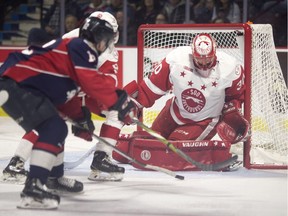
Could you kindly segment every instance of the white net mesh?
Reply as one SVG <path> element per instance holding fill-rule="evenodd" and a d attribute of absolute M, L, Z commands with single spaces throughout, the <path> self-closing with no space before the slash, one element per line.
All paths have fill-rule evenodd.
<path fill-rule="evenodd" d="M 251 139 L 252 146 L 251 153 L 251 163 L 265 163 L 265 161 L 270 161 L 274 164 L 277 159 L 279 163 L 287 164 L 288 147 L 288 92 L 276 53 L 273 40 L 272 29 L 270 25 L 252 25 L 252 71 L 252 78 L 251 89 L 252 93 L 251 98 L 252 102 L 251 104 L 252 108 L 251 119 L 252 131 L 253 133 Z M 262 161 L 259 161 L 259 154 L 262 158 L 263 156 Z M 268 152 L 271 154 L 264 154 L 264 152 Z"/>
<path fill-rule="evenodd" d="M 251 83 L 251 124 L 252 128 L 251 147 L 251 163 L 258 164 L 268 163 L 273 164 L 287 165 L 288 123 L 288 94 L 279 63 L 275 50 L 271 26 L 269 25 L 251 25 L 252 31 L 252 42 Z M 138 50 L 143 53 L 143 58 L 139 63 L 141 68 L 139 69 L 144 77 L 149 76 L 152 70 L 170 51 L 176 47 L 186 45 L 190 45 L 193 38 L 198 34 L 202 32 L 210 33 L 215 38 L 217 45 L 217 49 L 232 55 L 245 64 L 244 59 L 244 41 L 248 34 L 242 26 L 238 25 L 226 27 L 215 27 L 203 26 L 203 27 L 188 25 L 176 27 L 158 28 L 154 25 L 152 28 L 146 27 L 141 30 L 143 39 L 142 47 Z M 168 95 L 156 101 L 153 107 L 144 110 L 143 115 L 143 122 L 150 126 L 159 112 L 165 104 L 165 101 L 173 95 Z M 245 99 L 249 101 L 250 97 Z"/>

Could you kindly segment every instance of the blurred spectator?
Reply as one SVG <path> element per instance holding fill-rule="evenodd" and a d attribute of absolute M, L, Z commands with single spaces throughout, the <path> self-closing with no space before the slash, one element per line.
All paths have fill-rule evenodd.
<path fill-rule="evenodd" d="M 168 22 L 168 16 L 164 13 L 160 12 L 162 13 L 158 13 L 156 17 L 155 24 L 167 24 Z"/>
<path fill-rule="evenodd" d="M 213 13 L 212 19 L 213 21 L 216 17 L 221 18 L 226 18 L 232 23 L 240 23 L 241 21 L 241 16 L 240 9 L 237 3 L 236 3 L 232 0 L 215 0 L 215 9 Z"/>
<path fill-rule="evenodd" d="M 27 0 L 5 0 L 7 1 L 2 0 L 1 2 L 0 0 L 0 30 L 3 30 L 3 25 L 5 22 L 9 13 L 16 9 L 19 5 L 27 3 Z"/>
<path fill-rule="evenodd" d="M 212 19 L 213 13 L 215 6 L 214 0 L 201 0 L 193 7 L 194 15 L 194 19 L 196 23 L 211 23 Z"/>
<path fill-rule="evenodd" d="M 185 22 L 185 15 L 186 9 L 185 11 L 186 4 L 186 0 L 167 0 L 163 7 L 163 11 L 168 15 L 168 19 L 169 23 L 176 24 L 180 24 Z M 190 9 L 190 16 L 189 20 L 194 22 L 193 4 L 191 2 Z"/>
<path fill-rule="evenodd" d="M 230 23 L 230 21 L 225 17 L 216 17 L 213 21 L 212 19 L 212 23 L 217 23 L 215 24 L 220 23 Z"/>
<path fill-rule="evenodd" d="M 272 1 L 269 1 L 263 4 L 263 5 L 259 12 L 252 21 L 256 24 L 271 24 L 273 28 L 273 32 L 274 40 L 276 46 L 287 46 L 287 0 L 276 0 Z"/>
<path fill-rule="evenodd" d="M 142 0 L 128 0 L 129 5 L 136 11 L 138 8 L 139 7 L 140 7 Z"/>
<path fill-rule="evenodd" d="M 65 21 L 65 33 L 74 30 L 74 29 L 79 27 L 79 22 L 76 16 L 69 14 L 67 16 L 66 14 Z"/>
<path fill-rule="evenodd" d="M 41 28 L 33 28 L 29 31 L 28 36 L 28 42 L 27 40 L 28 45 L 41 45 L 51 40 L 61 36 L 60 33 L 60 5 L 61 7 L 60 1 L 62 0 L 55 0 L 53 5 L 51 5 L 51 6 L 44 17 L 41 24 Z M 81 19 L 83 15 L 81 9 L 75 1 L 67 0 L 65 0 L 65 15 L 71 15 L 75 16 L 79 21 Z"/>
<path fill-rule="evenodd" d="M 92 13 L 96 11 L 104 11 L 107 5 L 106 6 L 106 1 L 104 0 L 90 0 L 90 3 L 89 3 L 85 6 L 84 7 L 82 10 L 83 10 L 83 16 L 82 20 L 84 20 L 86 18 Z"/>
<path fill-rule="evenodd" d="M 153 24 L 155 23 L 157 14 L 159 13 L 161 8 L 159 2 L 156 0 L 142 0 L 142 2 L 140 6 L 137 10 L 135 14 L 135 20 L 137 29 L 141 24 Z"/>
<path fill-rule="evenodd" d="M 136 28 L 132 21 L 127 16 L 127 46 L 136 46 L 137 44 L 137 33 Z M 115 18 L 116 18 L 118 24 L 119 38 L 118 43 L 117 41 L 116 46 L 126 45 L 124 44 L 123 43 L 123 32 L 124 20 L 124 16 L 123 11 L 117 11 L 116 14 Z"/>
<path fill-rule="evenodd" d="M 248 20 L 250 21 L 254 20 L 255 16 L 257 16 L 259 13 L 263 5 L 267 0 L 260 0 L 262 1 L 258 0 L 249 0 L 248 3 L 249 4 L 248 7 Z M 269 1 L 271 0 L 268 0 Z"/>
<path fill-rule="evenodd" d="M 104 11 L 111 13 L 114 16 L 116 16 L 116 12 L 121 11 L 123 11 L 123 0 L 110 0 L 106 2 L 110 2 L 111 3 L 107 3 L 107 6 Z M 130 20 L 132 20 L 134 19 L 135 11 L 133 7 L 129 4 L 127 4 L 128 8 L 127 6 L 127 18 L 128 16 Z"/>
<path fill-rule="evenodd" d="M 53 5 L 52 5 L 47 13 L 43 19 L 42 24 L 42 28 L 45 29 L 48 34 L 55 37 L 56 35 L 56 37 L 60 36 L 60 4 L 61 0 L 55 0 Z M 65 15 L 68 14 L 70 14 L 76 16 L 79 21 L 83 16 L 81 9 L 75 1 L 69 0 L 65 0 Z"/>

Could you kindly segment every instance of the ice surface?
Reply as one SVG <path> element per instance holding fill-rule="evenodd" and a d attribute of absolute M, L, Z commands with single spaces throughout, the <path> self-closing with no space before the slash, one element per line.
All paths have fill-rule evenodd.
<path fill-rule="evenodd" d="M 43 216 L 50 215 L 56 216 L 71 215 L 99 215 L 104 216 L 108 215 L 123 216 L 141 215 L 154 216 L 287 216 L 287 170 L 282 171 L 260 170 L 249 170 L 242 168 L 234 172 L 176 172 L 185 176 L 185 180 L 181 181 L 163 173 L 152 171 L 140 171 L 129 165 L 125 165 L 126 171 L 123 182 L 93 182 L 88 180 L 89 168 L 92 159 L 91 155 L 87 160 L 78 167 L 72 170 L 66 171 L 66 175 L 77 178 L 79 180 L 84 182 L 84 193 L 72 196 L 63 196 L 58 210 L 48 211 L 22 210 L 15 208 L 20 199 L 20 193 L 24 185 L 16 185 L 0 183 L 0 216 L 22 216 L 39 215 Z M 1 171 L 7 165 L 8 161 L 13 154 L 24 131 L 8 118 L 2 117 L 0 121 L 0 167 Z M 96 142 L 88 143 L 70 135 L 67 139 L 66 146 L 65 161 L 74 161 L 81 157 Z"/>

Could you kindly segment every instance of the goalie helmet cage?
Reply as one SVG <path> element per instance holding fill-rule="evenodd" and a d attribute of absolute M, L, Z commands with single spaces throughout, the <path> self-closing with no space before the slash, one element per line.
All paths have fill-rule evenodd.
<path fill-rule="evenodd" d="M 240 24 L 167 24 L 163 25 L 151 24 L 141 25 L 138 30 L 138 83 L 150 74 L 158 63 L 175 47 L 186 45 L 190 46 L 193 38 L 198 34 L 203 32 L 210 33 L 216 41 L 217 45 L 217 50 L 221 50 L 235 57 L 243 63 L 245 71 L 245 81 L 246 85 L 245 100 L 243 107 L 244 115 L 251 125 L 251 138 L 244 143 L 237 144 L 243 152 L 243 157 L 244 167 L 248 168 L 269 169 L 287 169 L 288 127 L 288 93 L 287 89 L 276 53 L 271 25 L 267 24 Z M 168 92 L 165 96 L 158 99 L 152 107 L 147 109 L 144 107 L 142 120 L 144 124 L 150 126 L 165 103 L 165 101 L 172 95 Z"/>

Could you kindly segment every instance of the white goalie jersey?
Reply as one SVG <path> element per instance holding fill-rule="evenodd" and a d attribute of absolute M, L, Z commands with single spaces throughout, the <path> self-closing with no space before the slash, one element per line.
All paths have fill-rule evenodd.
<path fill-rule="evenodd" d="M 145 78 L 143 83 L 141 84 L 141 88 L 145 94 L 139 93 L 138 100 L 143 106 L 147 107 L 152 106 L 154 102 L 168 91 L 172 89 L 174 96 L 170 109 L 171 115 L 176 122 L 181 125 L 191 122 L 200 121 L 209 118 L 213 118 L 220 115 L 224 105 L 227 100 L 239 99 L 244 90 L 244 72 L 240 63 L 233 57 L 220 51 L 216 53 L 217 57 L 217 63 L 213 68 L 210 76 L 206 78 L 199 75 L 195 70 L 191 55 L 192 53 L 190 46 L 183 46 L 175 49 L 167 55 L 167 56 L 155 69 L 149 78 Z"/>

